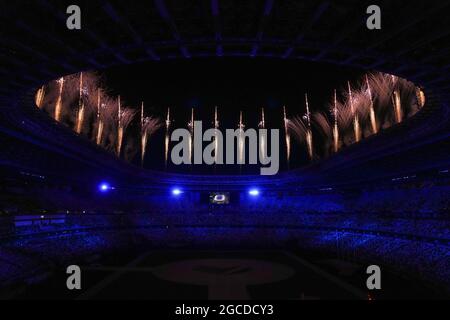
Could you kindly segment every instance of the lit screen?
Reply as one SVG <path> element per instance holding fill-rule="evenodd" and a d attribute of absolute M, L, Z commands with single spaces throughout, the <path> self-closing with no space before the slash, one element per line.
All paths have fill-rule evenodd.
<path fill-rule="evenodd" d="M 225 204 L 229 204 L 229 201 L 230 197 L 228 192 L 212 192 L 214 193 L 210 193 L 209 197 L 211 205 L 212 204 L 221 204 L 219 205 Z"/>

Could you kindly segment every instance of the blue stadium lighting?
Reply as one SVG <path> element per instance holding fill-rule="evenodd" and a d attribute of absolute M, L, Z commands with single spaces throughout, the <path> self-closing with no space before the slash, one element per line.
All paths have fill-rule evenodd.
<path fill-rule="evenodd" d="M 108 184 L 110 183 L 102 182 L 103 183 L 99 184 L 98 188 L 100 192 L 106 192 L 112 189 L 114 189 Z"/>
<path fill-rule="evenodd" d="M 181 194 L 182 192 L 182 190 L 178 188 L 173 188 L 172 190 L 172 194 L 175 196 L 177 196 Z"/>
<path fill-rule="evenodd" d="M 254 196 L 255 196 L 255 197 L 259 195 L 260 193 L 258 189 L 250 189 L 248 193 L 250 194 L 248 195 Z"/>

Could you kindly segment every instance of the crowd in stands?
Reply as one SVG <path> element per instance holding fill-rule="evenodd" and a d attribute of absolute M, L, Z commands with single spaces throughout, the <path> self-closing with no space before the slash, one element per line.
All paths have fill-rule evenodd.
<path fill-rule="evenodd" d="M 82 198 L 75 209 L 71 208 L 77 198 L 72 191 L 60 187 L 59 208 L 63 203 L 71 209 L 61 208 L 57 210 L 27 210 L 18 203 L 15 211 L 2 212 L 0 216 L 0 283 L 12 282 L 26 279 L 73 260 L 114 252 L 121 249 L 142 245 L 159 247 L 248 246 L 276 247 L 294 243 L 299 247 L 312 249 L 362 261 L 383 263 L 398 271 L 417 276 L 449 288 L 450 247 L 449 187 L 445 185 L 432 184 L 418 187 L 392 188 L 384 187 L 348 192 L 334 190 L 312 193 L 290 193 L 284 194 L 262 191 L 258 197 L 251 197 L 246 193 L 232 193 L 229 205 L 215 205 L 203 200 L 201 196 L 187 192 L 176 198 L 167 193 L 130 197 L 133 203 L 127 204 L 125 194 L 115 199 L 123 204 L 115 206 L 113 201 L 104 202 L 100 199 Z M 45 192 L 41 190 L 36 193 L 40 198 Z M 55 189 L 49 188 L 48 192 L 53 193 Z M 89 206 L 95 199 L 96 205 Z"/>

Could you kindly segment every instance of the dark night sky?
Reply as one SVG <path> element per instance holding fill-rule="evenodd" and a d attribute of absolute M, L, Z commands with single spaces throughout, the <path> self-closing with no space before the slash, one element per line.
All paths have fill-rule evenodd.
<path fill-rule="evenodd" d="M 209 59 L 192 59 L 152 62 L 123 66 L 107 70 L 102 73 L 104 84 L 110 91 L 112 95 L 120 94 L 125 105 L 138 107 L 143 100 L 145 104 L 146 115 L 157 115 L 164 118 L 168 106 L 175 121 L 173 127 L 186 127 L 190 114 L 191 107 L 195 108 L 195 120 L 203 120 L 203 127 L 212 126 L 214 106 L 218 106 L 221 129 L 236 128 L 239 117 L 239 110 L 243 110 L 246 128 L 256 128 L 259 121 L 261 107 L 266 108 L 266 124 L 268 128 L 280 128 L 282 124 L 282 106 L 286 105 L 288 116 L 299 115 L 305 113 L 304 93 L 308 93 L 311 111 L 324 110 L 326 105 L 331 99 L 334 88 L 345 88 L 347 80 L 357 81 L 363 73 L 359 70 L 305 61 L 255 58 L 213 58 Z M 163 169 L 163 133 L 161 129 L 149 142 L 150 146 L 146 160 L 146 167 L 159 169 Z M 306 163 L 304 152 L 300 147 L 294 146 L 291 169 Z M 212 168 L 197 168 L 193 169 L 173 167 L 170 171 L 187 172 L 194 171 L 209 172 Z M 236 169 L 222 168 L 216 172 L 232 173 Z M 249 166 L 243 171 L 251 173 L 260 167 Z M 136 128 L 131 128 L 130 135 Z"/>

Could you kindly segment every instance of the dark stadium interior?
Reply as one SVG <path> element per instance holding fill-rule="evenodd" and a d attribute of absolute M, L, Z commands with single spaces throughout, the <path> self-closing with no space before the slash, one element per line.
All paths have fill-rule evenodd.
<path fill-rule="evenodd" d="M 130 2 L 114 0 L 78 1 L 83 13 L 83 29 L 72 32 L 65 27 L 67 1 L 10 2 L 0 10 L 0 298 L 7 299 L 174 299 L 422 299 L 449 299 L 450 287 L 450 21 L 447 17 L 450 6 L 446 1 L 378 1 L 383 9 L 383 29 L 369 32 L 365 26 L 367 1 L 292 1 L 264 0 L 251 2 L 215 0 L 189 1 L 162 0 Z M 113 95 L 123 94 L 128 103 L 138 105 L 142 99 L 149 102 L 145 109 L 164 118 L 166 107 L 173 105 L 175 124 L 185 126 L 192 106 L 197 106 L 203 120 L 211 121 L 215 102 L 232 127 L 236 125 L 241 107 L 250 116 L 265 104 L 272 120 L 282 132 L 282 106 L 286 104 L 291 115 L 304 113 L 303 95 L 308 91 L 314 108 L 325 108 L 336 86 L 346 89 L 346 81 L 355 81 L 367 72 L 382 72 L 406 79 L 423 89 L 427 104 L 412 116 L 325 157 L 310 160 L 295 148 L 291 166 L 272 176 L 262 176 L 249 169 L 218 172 L 209 170 L 164 170 L 162 140 L 160 135 L 161 152 L 147 154 L 145 169 L 136 160 L 124 161 L 35 106 L 35 94 L 41 87 L 61 77 L 90 71 L 99 72 Z M 76 264 L 83 270 L 82 291 L 66 290 L 66 266 Z M 366 286 L 366 266 L 379 265 L 383 271 L 383 290 L 369 291 Z M 227 205 L 213 205 L 209 199 L 215 191 L 230 197 Z M 253 81 L 246 92 L 244 84 Z M 203 77 L 213 75 L 210 82 Z"/>

